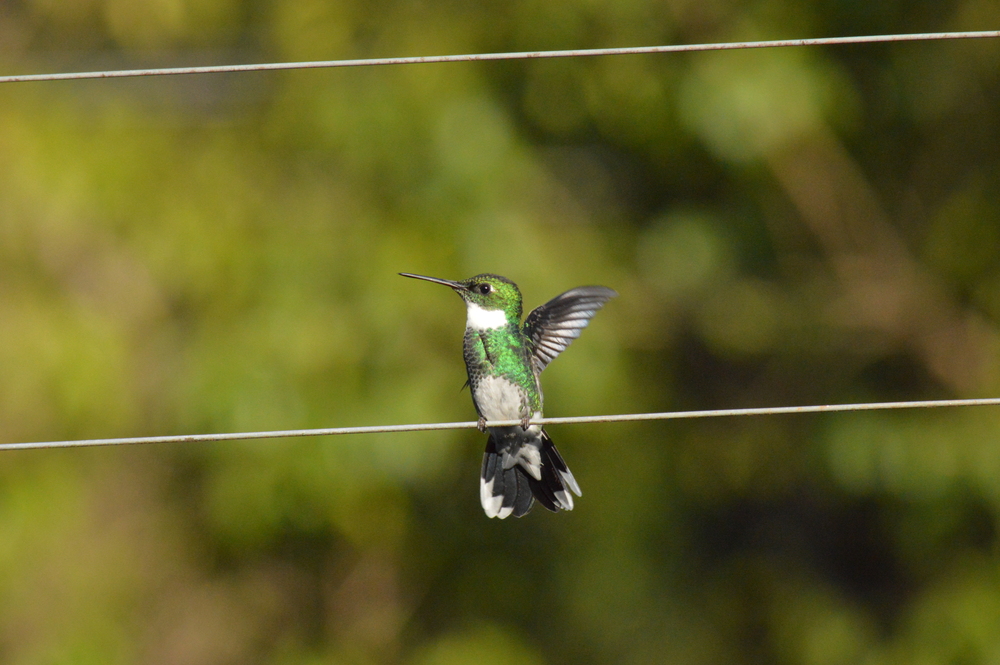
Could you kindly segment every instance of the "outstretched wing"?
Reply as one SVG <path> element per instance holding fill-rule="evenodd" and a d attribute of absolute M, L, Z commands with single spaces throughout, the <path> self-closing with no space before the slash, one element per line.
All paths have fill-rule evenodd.
<path fill-rule="evenodd" d="M 582 330 L 606 301 L 618 295 L 613 289 L 597 286 L 586 286 L 572 289 L 556 297 L 530 312 L 524 321 L 524 333 L 531 340 L 533 360 L 535 364 L 536 372 L 540 372 L 575 339 L 580 336 Z"/>

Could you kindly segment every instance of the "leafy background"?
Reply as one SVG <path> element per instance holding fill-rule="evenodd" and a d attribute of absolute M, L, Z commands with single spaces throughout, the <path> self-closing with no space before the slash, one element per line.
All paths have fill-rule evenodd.
<path fill-rule="evenodd" d="M 622 293 L 544 377 L 549 416 L 1000 395 L 1000 41 L 975 41 L 0 85 L 0 441 L 16 441 L 472 420 L 459 349 L 464 312 L 448 290 L 396 277 L 403 270 L 457 279 L 488 270 L 517 280 L 530 308 L 576 284 L 606 284 Z M 585 492 L 572 513 L 490 522 L 478 506 L 477 473 L 484 439 L 474 431 L 0 454 L 0 660 L 6 663 L 303 663 L 987 663 L 1000 661 L 1000 414 L 992 408 L 551 427 Z M 615 46 L 997 28 L 1000 6 L 987 0 L 902 3 L 691 0 L 528 0 L 426 3 L 413 0 L 21 0 L 0 4 L 1 73 Z"/>

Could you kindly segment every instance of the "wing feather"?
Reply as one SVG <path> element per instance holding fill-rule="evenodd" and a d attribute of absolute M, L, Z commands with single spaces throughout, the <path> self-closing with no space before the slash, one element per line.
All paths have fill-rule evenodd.
<path fill-rule="evenodd" d="M 540 372 L 574 340 L 579 336 L 590 320 L 603 306 L 605 302 L 618 295 L 613 289 L 597 286 L 586 286 L 572 289 L 556 297 L 530 312 L 524 321 L 524 333 L 532 341 L 532 353 L 536 371 Z"/>

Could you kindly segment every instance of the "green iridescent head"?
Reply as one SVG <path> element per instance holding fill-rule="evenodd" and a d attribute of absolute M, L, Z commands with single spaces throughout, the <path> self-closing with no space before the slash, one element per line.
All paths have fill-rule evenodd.
<path fill-rule="evenodd" d="M 448 286 L 456 291 L 467 304 L 488 312 L 497 311 L 504 311 L 508 320 L 519 321 L 522 313 L 522 304 L 521 295 L 516 285 L 510 280 L 499 275 L 484 273 L 459 282 L 420 275 L 405 273 L 399 273 L 403 276 L 424 280 Z"/>

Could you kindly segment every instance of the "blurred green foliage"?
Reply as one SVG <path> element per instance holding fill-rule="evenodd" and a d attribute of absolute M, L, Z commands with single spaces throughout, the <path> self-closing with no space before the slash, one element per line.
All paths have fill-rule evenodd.
<path fill-rule="evenodd" d="M 465 312 L 451 293 L 396 277 L 403 270 L 458 279 L 489 270 L 518 281 L 529 309 L 573 285 L 603 283 L 622 293 L 544 377 L 549 415 L 998 395 L 1000 379 L 1000 41 L 976 41 L 0 85 L 0 441 L 472 420 L 459 347 Z M 937 664 L 1000 661 L 1000 414 L 980 409 L 552 427 L 552 434 L 585 490 L 575 512 L 496 522 L 484 518 L 475 491 L 484 436 L 474 431 L 1 454 L 0 459 L 0 662 L 16 664 L 623 663 Z M 522 0 L 503 3 L 292 0 L 28 0 L 0 5 L 1 73 L 612 46 L 996 28 L 1000 6 L 986 0 L 862 3 Z"/>

